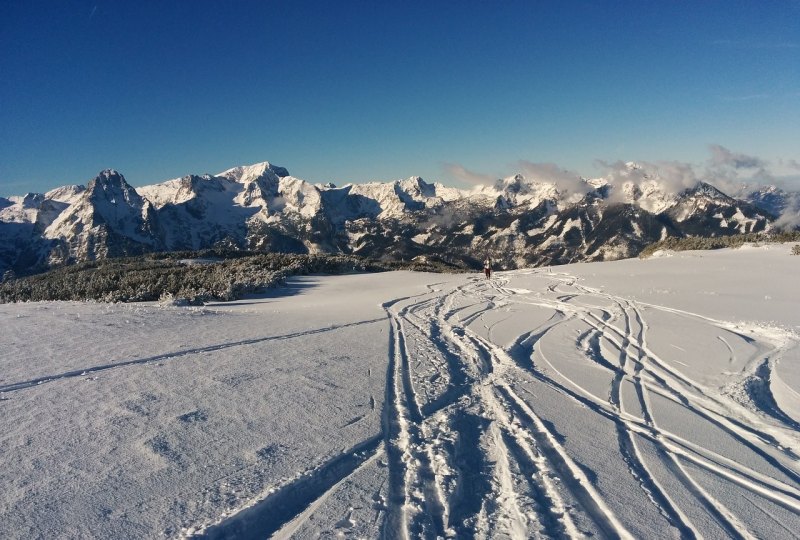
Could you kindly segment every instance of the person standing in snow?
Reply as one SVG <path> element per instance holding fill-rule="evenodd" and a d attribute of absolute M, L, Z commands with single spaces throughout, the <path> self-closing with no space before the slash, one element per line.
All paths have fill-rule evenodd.
<path fill-rule="evenodd" d="M 489 257 L 487 257 L 484 262 L 484 271 L 486 279 L 490 279 L 491 277 L 491 261 Z"/>

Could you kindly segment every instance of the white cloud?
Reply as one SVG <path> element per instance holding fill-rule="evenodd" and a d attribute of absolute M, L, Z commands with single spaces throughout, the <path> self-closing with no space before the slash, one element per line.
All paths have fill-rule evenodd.
<path fill-rule="evenodd" d="M 772 170 L 772 166 L 768 161 L 756 156 L 732 151 L 727 148 L 717 144 L 713 144 L 708 146 L 711 154 L 703 174 L 707 181 L 731 196 L 741 196 L 749 190 L 756 189 L 763 185 L 776 183 L 776 178 Z"/>
<path fill-rule="evenodd" d="M 796 192 L 789 195 L 786 208 L 775 223 L 777 228 L 792 229 L 800 227 L 800 193 Z"/>
<path fill-rule="evenodd" d="M 661 189 L 667 194 L 676 194 L 688 188 L 694 187 L 700 180 L 692 164 L 674 161 L 642 162 L 633 163 L 620 161 L 614 162 L 608 162 L 601 160 L 596 160 L 596 164 L 603 170 L 603 177 L 608 183 L 610 187 L 609 200 L 613 202 L 626 202 L 626 196 L 622 186 L 626 184 L 632 184 L 640 187 L 646 182 L 657 181 Z"/>
<path fill-rule="evenodd" d="M 536 181 L 555 184 L 558 190 L 565 194 L 575 194 L 584 195 L 590 191 L 591 187 L 582 179 L 578 173 L 563 168 L 554 163 L 536 163 L 525 160 L 521 160 L 517 164 L 518 169 L 527 181 Z"/>
<path fill-rule="evenodd" d="M 713 144 L 708 146 L 712 155 L 711 162 L 715 165 L 726 166 L 730 166 L 736 169 L 746 169 L 763 168 L 766 166 L 766 162 L 759 158 L 754 156 L 750 156 L 742 153 L 734 152 L 718 144 Z"/>
<path fill-rule="evenodd" d="M 790 159 L 786 160 L 780 160 L 779 163 L 780 165 L 785 166 L 791 169 L 795 170 L 800 171 L 800 162 L 794 159 Z"/>
<path fill-rule="evenodd" d="M 471 186 L 490 185 L 494 183 L 496 178 L 489 175 L 477 173 L 469 170 L 460 164 L 450 163 L 446 163 L 441 167 L 443 167 L 445 174 L 453 179 L 460 181 Z"/>

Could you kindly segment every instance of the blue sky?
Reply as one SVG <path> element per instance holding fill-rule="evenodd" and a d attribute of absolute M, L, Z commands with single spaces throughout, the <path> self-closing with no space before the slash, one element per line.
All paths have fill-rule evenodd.
<path fill-rule="evenodd" d="M 587 176 L 600 175 L 597 160 L 672 160 L 699 164 L 710 158 L 710 144 L 765 160 L 779 173 L 790 174 L 800 157 L 800 1 L 482 1 L 401 2 L 205 1 L 31 1 L 2 3 L 0 15 L 0 196 L 44 190 L 68 183 L 85 183 L 103 168 L 118 168 L 133 185 L 143 185 L 191 173 L 218 172 L 231 166 L 268 160 L 288 168 L 294 176 L 317 182 L 388 180 L 415 175 L 460 186 L 459 168 L 495 177 L 513 173 L 519 162 L 551 163 Z"/>

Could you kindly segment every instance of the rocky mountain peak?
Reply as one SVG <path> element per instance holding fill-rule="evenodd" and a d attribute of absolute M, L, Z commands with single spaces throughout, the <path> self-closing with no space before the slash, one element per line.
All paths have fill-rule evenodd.
<path fill-rule="evenodd" d="M 703 197 L 709 199 L 727 202 L 735 201 L 733 199 L 709 183 L 700 180 L 695 187 L 684 190 L 680 195 L 681 198 Z"/>
<path fill-rule="evenodd" d="M 398 181 L 398 186 L 404 191 L 415 194 L 422 197 L 436 197 L 436 189 L 434 185 L 426 182 L 420 176 L 415 176 L 407 179 Z"/>
<path fill-rule="evenodd" d="M 44 201 L 45 199 L 44 195 L 36 193 L 28 193 L 20 199 L 20 203 L 21 207 L 25 209 L 38 209 Z"/>
<path fill-rule="evenodd" d="M 518 193 L 525 190 L 525 186 L 528 182 L 526 178 L 521 174 L 516 174 L 506 178 L 496 180 L 494 187 L 499 192 Z"/>
<path fill-rule="evenodd" d="M 776 186 L 765 186 L 750 193 L 745 196 L 747 200 L 756 206 L 765 210 L 775 216 L 783 214 L 791 205 L 798 206 L 798 199 L 800 199 L 797 193 L 789 193 Z"/>
<path fill-rule="evenodd" d="M 246 184 L 265 177 L 275 181 L 282 177 L 290 176 L 289 172 L 286 168 L 274 165 L 267 161 L 251 165 L 235 167 L 222 172 L 216 175 L 240 183 Z"/>
<path fill-rule="evenodd" d="M 84 194 L 84 198 L 92 201 L 96 204 L 102 201 L 112 204 L 116 204 L 124 202 L 130 205 L 140 207 L 145 203 L 142 198 L 130 184 L 128 184 L 123 175 L 112 169 L 106 169 L 100 173 L 97 177 L 90 181 Z"/>

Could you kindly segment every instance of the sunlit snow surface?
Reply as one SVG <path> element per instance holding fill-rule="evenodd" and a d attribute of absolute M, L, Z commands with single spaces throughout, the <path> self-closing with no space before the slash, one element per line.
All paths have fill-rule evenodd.
<path fill-rule="evenodd" d="M 271 296 L 202 308 L 66 303 L 0 304 L 0 538 L 127 538 L 200 536 L 209 538 L 422 537 L 796 537 L 800 528 L 800 283 L 800 261 L 786 246 L 683 253 L 658 258 L 497 273 L 491 281 L 476 276 L 403 273 L 297 278 Z"/>

